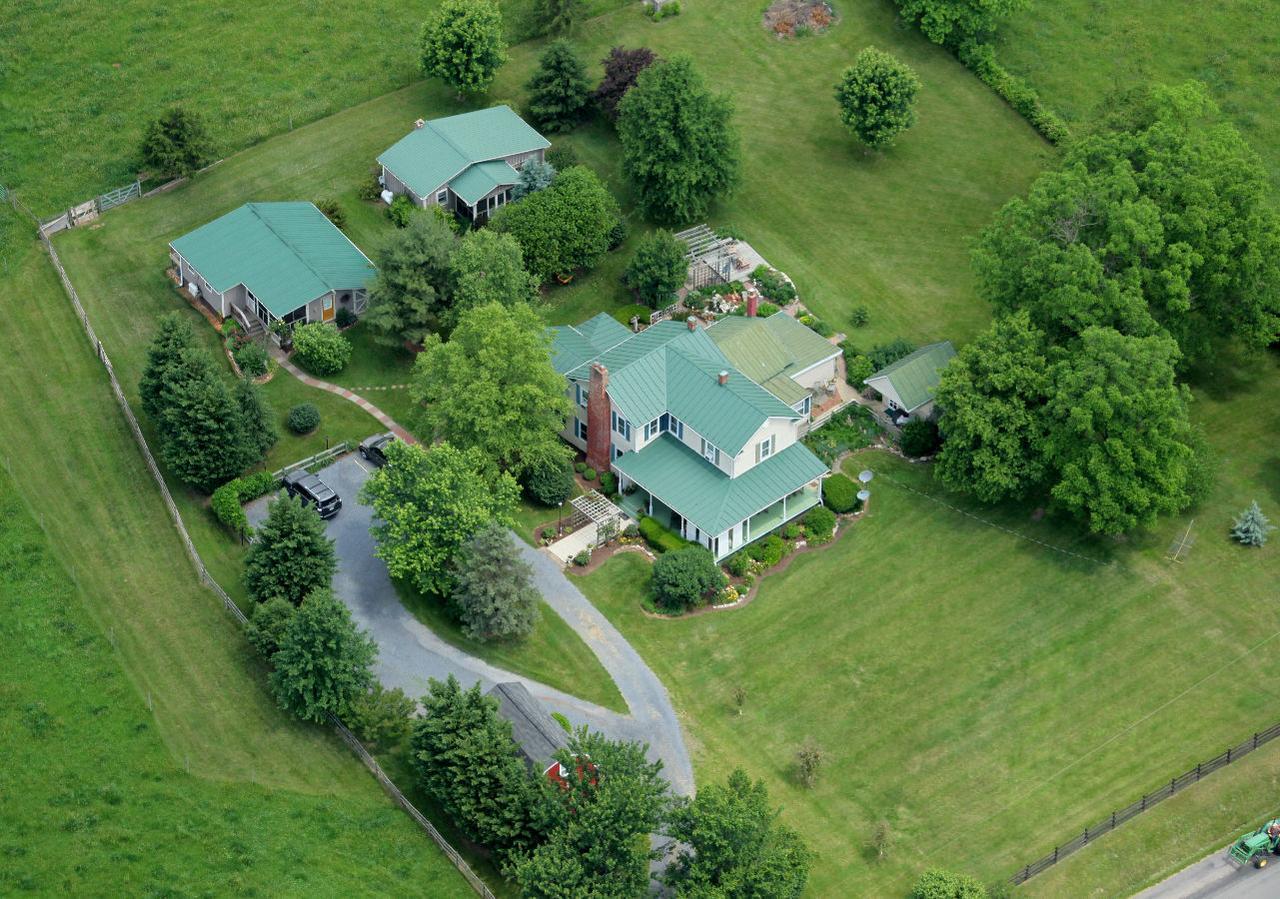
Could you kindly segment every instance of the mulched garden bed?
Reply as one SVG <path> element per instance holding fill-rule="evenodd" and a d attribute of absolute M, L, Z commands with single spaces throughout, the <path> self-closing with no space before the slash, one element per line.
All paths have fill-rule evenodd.
<path fill-rule="evenodd" d="M 827 0 L 775 0 L 765 11 L 762 22 L 764 28 L 780 39 L 792 38 L 806 34 L 819 34 L 829 29 L 836 21 L 834 10 Z"/>

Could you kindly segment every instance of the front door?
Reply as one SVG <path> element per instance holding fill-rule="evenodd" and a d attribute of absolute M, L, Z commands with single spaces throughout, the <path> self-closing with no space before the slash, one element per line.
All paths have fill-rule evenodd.
<path fill-rule="evenodd" d="M 322 300 L 322 320 L 326 322 L 333 320 L 335 316 L 335 306 L 333 294 L 329 294 Z"/>

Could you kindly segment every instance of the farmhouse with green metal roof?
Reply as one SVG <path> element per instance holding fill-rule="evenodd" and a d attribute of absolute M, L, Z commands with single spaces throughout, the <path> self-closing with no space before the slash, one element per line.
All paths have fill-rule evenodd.
<path fill-rule="evenodd" d="M 833 384 L 837 376 L 836 361 L 841 355 L 840 349 L 790 315 L 779 312 L 765 318 L 753 316 L 726 316 L 708 328 L 708 334 L 735 367 L 803 415 L 810 414 L 815 389 Z"/>
<path fill-rule="evenodd" d="M 391 195 L 406 195 L 421 209 L 436 204 L 471 220 L 480 222 L 511 199 L 511 189 L 518 181 L 520 168 L 532 159 L 542 163 L 549 142 L 508 107 L 504 105 L 429 121 L 418 120 L 413 130 L 378 157 L 383 185 Z"/>
<path fill-rule="evenodd" d="M 934 392 L 940 380 L 942 371 L 957 352 L 949 340 L 925 346 L 881 369 L 866 379 L 864 383 L 881 394 L 891 415 L 899 413 L 926 419 L 933 411 Z"/>
<path fill-rule="evenodd" d="M 170 252 L 181 286 L 220 317 L 234 316 L 251 332 L 278 320 L 288 323 L 333 320 L 339 307 L 363 312 L 367 286 L 376 271 L 367 257 L 311 202 L 248 203 L 171 242 Z"/>
<path fill-rule="evenodd" d="M 696 322 L 663 321 L 635 334 L 603 312 L 578 326 L 551 327 L 552 363 L 565 378 L 575 412 L 562 436 L 585 453 L 590 466 L 617 473 L 628 512 L 653 516 L 689 540 L 703 544 L 720 560 L 821 502 L 821 479 L 828 467 L 799 441 L 810 417 L 744 372 L 717 343 L 712 332 Z M 771 378 L 778 359 L 759 371 Z"/>

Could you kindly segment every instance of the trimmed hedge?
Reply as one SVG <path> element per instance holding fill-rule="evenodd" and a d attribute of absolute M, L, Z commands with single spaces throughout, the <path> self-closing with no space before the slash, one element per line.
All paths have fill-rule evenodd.
<path fill-rule="evenodd" d="M 267 494 L 278 486 L 278 480 L 269 472 L 262 471 L 234 479 L 224 484 L 215 490 L 211 498 L 211 508 L 216 518 L 231 531 L 239 537 L 248 537 L 252 532 L 243 509 L 243 504 Z"/>
<path fill-rule="evenodd" d="M 666 552 L 682 549 L 690 544 L 678 534 L 663 526 L 656 520 L 647 516 L 642 516 L 639 523 L 639 530 L 641 535 L 655 552 L 660 554 Z"/>
<path fill-rule="evenodd" d="M 851 479 L 844 475 L 837 473 L 825 479 L 822 484 L 822 496 L 824 504 L 835 513 L 845 514 L 855 510 L 858 502 L 857 497 L 858 487 Z"/>
<path fill-rule="evenodd" d="M 958 49 L 957 55 L 961 62 L 999 95 L 1046 139 L 1054 145 L 1060 145 L 1070 138 L 1070 129 L 1064 120 L 1042 102 L 1038 94 L 1026 81 L 1011 73 L 1000 64 L 991 45 L 983 43 L 967 42 Z"/>

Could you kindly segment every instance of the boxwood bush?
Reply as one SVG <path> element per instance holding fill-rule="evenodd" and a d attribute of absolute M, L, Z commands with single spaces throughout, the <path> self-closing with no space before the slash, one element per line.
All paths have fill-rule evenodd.
<path fill-rule="evenodd" d="M 837 473 L 825 479 L 822 484 L 822 494 L 824 503 L 835 513 L 844 514 L 854 511 L 858 502 L 856 495 L 858 491 L 857 485 L 847 476 Z"/>
<path fill-rule="evenodd" d="M 315 375 L 324 376 L 338 374 L 350 361 L 352 350 L 349 340 L 340 333 L 334 324 L 326 322 L 313 322 L 295 328 L 293 335 L 294 354 L 302 366 Z"/>
<path fill-rule="evenodd" d="M 321 419 L 320 413 L 317 407 L 310 403 L 304 403 L 293 406 L 289 411 L 287 421 L 288 428 L 296 434 L 301 435 L 309 433 L 317 428 Z"/>

